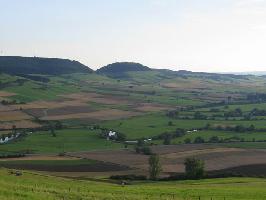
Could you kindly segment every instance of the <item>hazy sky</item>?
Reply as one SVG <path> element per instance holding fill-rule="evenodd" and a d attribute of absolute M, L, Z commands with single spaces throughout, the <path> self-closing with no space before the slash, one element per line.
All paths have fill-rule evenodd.
<path fill-rule="evenodd" d="M 95 69 L 106 64 L 118 61 L 133 61 L 142 63 L 148 66 L 159 68 L 170 68 L 175 70 L 184 69 L 196 71 L 266 71 L 266 0 L 0 0 L 0 55 L 12 55 L 68 58 L 78 60 Z"/>

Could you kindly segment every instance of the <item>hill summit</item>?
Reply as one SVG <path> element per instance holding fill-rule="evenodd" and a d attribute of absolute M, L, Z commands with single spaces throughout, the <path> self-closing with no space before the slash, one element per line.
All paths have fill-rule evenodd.
<path fill-rule="evenodd" d="M 117 63 L 110 64 L 101 68 L 96 71 L 101 74 L 114 75 L 122 74 L 127 72 L 138 71 L 148 71 L 152 70 L 150 68 L 139 63 L 129 62 L 115 62 Z"/>
<path fill-rule="evenodd" d="M 35 74 L 56 75 L 74 73 L 89 73 L 93 72 L 93 70 L 77 61 L 73 61 L 68 59 L 50 58 L 30 57 L 8 56 L 0 56 L 0 73 L 15 74 Z"/>

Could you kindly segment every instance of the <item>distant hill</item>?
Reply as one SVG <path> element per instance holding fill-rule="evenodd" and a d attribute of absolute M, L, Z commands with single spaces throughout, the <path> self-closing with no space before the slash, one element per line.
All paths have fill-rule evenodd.
<path fill-rule="evenodd" d="M 230 72 L 237 75 L 250 75 L 261 76 L 265 76 L 266 75 L 266 71 L 248 71 L 250 72 L 246 71 L 248 72 Z"/>
<path fill-rule="evenodd" d="M 8 56 L 0 56 L 0 73 L 15 74 L 35 74 L 56 75 L 74 73 L 89 73 L 93 72 L 93 70 L 77 61 L 67 60 L 69 59 L 50 58 L 30 57 Z"/>
<path fill-rule="evenodd" d="M 102 74 L 111 75 L 115 75 L 117 76 L 125 74 L 126 72 L 139 71 L 148 71 L 152 70 L 150 68 L 139 63 L 129 62 L 118 62 L 116 63 L 110 64 L 101 68 L 97 70 L 97 73 Z"/>

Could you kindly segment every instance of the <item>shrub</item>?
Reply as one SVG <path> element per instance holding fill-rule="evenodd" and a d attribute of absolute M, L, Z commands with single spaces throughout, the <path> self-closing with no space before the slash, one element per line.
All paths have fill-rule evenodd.
<path fill-rule="evenodd" d="M 186 158 L 184 163 L 185 165 L 185 167 L 186 177 L 190 179 L 199 179 L 203 178 L 205 173 L 204 168 L 204 161 L 194 158 Z"/>
<path fill-rule="evenodd" d="M 190 138 L 186 138 L 184 141 L 185 144 L 190 144 L 191 143 L 191 139 Z"/>
<path fill-rule="evenodd" d="M 194 143 L 197 144 L 204 143 L 206 141 L 201 137 L 199 136 L 195 138 Z"/>

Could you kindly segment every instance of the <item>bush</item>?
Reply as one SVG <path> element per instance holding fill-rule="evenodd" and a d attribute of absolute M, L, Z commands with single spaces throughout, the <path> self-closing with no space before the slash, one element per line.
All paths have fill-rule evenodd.
<path fill-rule="evenodd" d="M 122 133 L 116 133 L 116 140 L 119 141 L 125 141 L 126 139 L 126 135 Z"/>
<path fill-rule="evenodd" d="M 184 141 L 185 144 L 190 144 L 191 143 L 191 139 L 190 138 L 186 138 Z"/>
<path fill-rule="evenodd" d="M 199 136 L 195 138 L 194 143 L 197 144 L 204 143 L 206 141 L 201 137 Z"/>
<path fill-rule="evenodd" d="M 194 158 L 186 158 L 184 163 L 185 167 L 186 177 L 190 179 L 199 179 L 203 178 L 205 173 L 204 168 L 204 161 Z"/>
<path fill-rule="evenodd" d="M 143 175 L 136 175 L 133 174 L 129 175 L 116 175 L 110 176 L 110 179 L 119 180 L 133 180 L 131 181 L 136 180 L 147 180 L 147 177 Z"/>
<path fill-rule="evenodd" d="M 217 136 L 212 136 L 209 140 L 210 143 L 219 143 L 220 141 L 219 137 Z"/>
<path fill-rule="evenodd" d="M 136 153 L 140 153 L 139 154 L 141 153 L 147 155 L 152 155 L 152 151 L 151 151 L 150 147 L 146 146 L 142 147 L 137 146 L 135 149 Z"/>
<path fill-rule="evenodd" d="M 21 153 L 17 153 L 19 154 L 4 154 L 0 155 L 0 158 L 16 158 L 25 157 L 25 154 Z"/>
<path fill-rule="evenodd" d="M 146 146 L 142 148 L 142 150 L 143 154 L 147 155 L 151 155 L 152 153 L 151 149 L 149 148 L 151 147 Z"/>
<path fill-rule="evenodd" d="M 173 126 L 173 122 L 171 121 L 169 121 L 168 124 L 168 126 Z"/>

